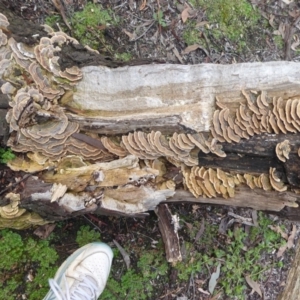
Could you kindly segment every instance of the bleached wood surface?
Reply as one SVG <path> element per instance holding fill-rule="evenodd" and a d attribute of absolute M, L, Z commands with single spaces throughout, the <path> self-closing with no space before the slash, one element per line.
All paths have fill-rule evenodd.
<path fill-rule="evenodd" d="M 187 129 L 198 131 L 208 131 L 211 124 L 211 119 L 215 106 L 216 95 L 223 102 L 233 108 L 245 100 L 240 90 L 266 90 L 270 96 L 280 95 L 286 97 L 300 96 L 300 71 L 298 63 L 281 61 L 283 62 L 249 63 L 226 65 L 205 64 L 197 65 L 175 65 L 170 64 L 133 66 L 113 69 L 101 66 L 91 66 L 82 68 L 83 78 L 76 87 L 76 91 L 73 96 L 73 100 L 67 105 L 83 111 L 79 114 L 73 114 L 71 118 L 76 119 L 86 130 L 90 127 L 100 133 L 123 133 L 137 128 L 144 129 L 150 128 L 165 131 L 183 131 Z"/>

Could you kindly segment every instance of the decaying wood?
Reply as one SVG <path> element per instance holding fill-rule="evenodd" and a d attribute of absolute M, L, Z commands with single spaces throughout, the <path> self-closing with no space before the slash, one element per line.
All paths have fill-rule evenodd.
<path fill-rule="evenodd" d="M 133 216 L 141 216 L 161 203 L 184 201 L 251 207 L 257 209 L 280 212 L 284 209 L 292 209 L 298 206 L 300 182 L 299 172 L 300 92 L 300 72 L 298 63 L 286 62 L 251 63 L 228 65 L 179 65 L 163 64 L 124 66 L 118 62 L 110 61 L 96 52 L 81 45 L 68 35 L 38 26 L 30 29 L 38 32 L 34 39 L 23 40 L 17 33 L 20 27 L 9 14 L 8 21 L 2 16 L 2 39 L 0 53 L 3 57 L 0 63 L 1 88 L 0 107 L 6 109 L 8 96 L 10 108 L 6 116 L 10 129 L 10 135 L 7 145 L 20 154 L 8 165 L 14 170 L 22 170 L 37 175 L 24 181 L 23 192 L 15 195 L 11 194 L 7 199 L 14 199 L 14 206 L 2 207 L 3 215 L 18 215 L 18 207 L 37 212 L 46 220 L 57 220 L 89 212 Z"/>
<path fill-rule="evenodd" d="M 287 279 L 285 283 L 285 285 L 283 293 L 279 296 L 277 300 L 284 300 L 299 299 L 300 291 L 300 275 L 299 277 L 300 271 L 300 244 L 298 241 L 297 251 L 296 249 L 296 254 L 294 257 L 292 265 L 290 270 L 289 271 Z"/>
<path fill-rule="evenodd" d="M 281 211 L 285 207 L 297 207 L 297 204 L 300 200 L 300 195 L 290 192 L 284 192 L 280 193 L 276 191 L 265 191 L 261 189 L 251 189 L 248 187 L 242 186 L 238 187 L 234 198 L 225 199 L 222 197 L 206 198 L 202 197 L 196 198 L 189 192 L 184 190 L 176 190 L 175 195 L 167 199 L 166 203 L 185 202 L 190 202 L 212 204 L 227 205 L 239 207 L 252 208 L 258 210 L 275 211 Z"/>
<path fill-rule="evenodd" d="M 179 228 L 179 220 L 177 220 L 176 215 L 172 215 L 169 209 L 167 204 L 160 204 L 155 210 L 158 217 L 158 225 L 164 242 L 167 261 L 173 263 L 181 261 L 182 257 L 180 249 L 179 237 L 177 232 Z"/>
<path fill-rule="evenodd" d="M 79 82 L 73 95 L 66 106 L 78 109 L 77 114 L 68 114 L 70 120 L 77 121 L 83 130 L 91 130 L 104 134 L 119 134 L 138 129 L 147 130 L 159 130 L 166 133 L 193 131 L 209 131 L 215 106 L 216 97 L 230 108 L 234 108 L 246 101 L 241 93 L 241 89 L 252 90 L 266 90 L 271 97 L 276 96 L 292 97 L 300 94 L 300 88 L 299 84 L 300 74 L 298 63 L 286 62 L 270 62 L 266 63 L 250 63 L 227 65 L 202 64 L 198 65 L 175 65 L 165 64 L 146 65 L 113 69 L 99 66 L 82 67 L 83 80 Z"/>

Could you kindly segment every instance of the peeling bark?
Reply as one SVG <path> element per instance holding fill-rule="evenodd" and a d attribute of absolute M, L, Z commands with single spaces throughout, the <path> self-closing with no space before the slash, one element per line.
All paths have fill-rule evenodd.
<path fill-rule="evenodd" d="M 155 210 L 158 217 L 158 225 L 164 242 L 167 261 L 175 264 L 183 259 L 181 254 L 179 238 L 178 234 L 179 224 L 179 220 L 176 219 L 176 215 L 172 215 L 169 209 L 167 204 L 160 204 Z"/>

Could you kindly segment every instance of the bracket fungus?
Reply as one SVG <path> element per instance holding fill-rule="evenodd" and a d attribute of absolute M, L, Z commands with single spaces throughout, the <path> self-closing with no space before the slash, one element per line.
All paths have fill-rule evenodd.
<path fill-rule="evenodd" d="M 281 192 L 286 191 L 287 187 L 276 174 L 276 169 L 271 167 L 268 174 L 262 174 L 258 176 L 250 174 L 233 174 L 225 172 L 218 168 L 215 170 L 211 168 L 207 168 L 196 166 L 189 168 L 184 166 L 182 170 L 186 186 L 191 193 L 197 198 L 201 196 L 211 198 L 221 196 L 227 199 L 235 196 L 235 188 L 241 184 L 245 184 L 251 188 L 251 189 L 260 188 L 266 191 L 275 190 Z"/>
<path fill-rule="evenodd" d="M 288 140 L 284 140 L 283 142 L 277 144 L 275 149 L 278 159 L 282 161 L 282 162 L 286 162 L 287 159 L 289 159 L 289 154 L 291 150 L 290 145 Z"/>
<path fill-rule="evenodd" d="M 214 138 L 220 142 L 237 143 L 243 138 L 248 139 L 255 134 L 270 133 L 277 133 L 275 134 L 292 132 L 293 133 L 299 132 L 300 128 L 300 99 L 284 99 L 280 97 L 273 97 L 273 99 L 269 99 L 264 91 L 257 95 L 254 101 L 251 100 L 251 96 L 246 91 L 241 91 L 247 100 L 245 104 L 241 103 L 235 111 L 230 111 L 226 106 L 219 110 L 217 109 L 214 114 L 211 132 Z"/>
<path fill-rule="evenodd" d="M 20 230 L 21 229 L 25 229 L 33 225 L 43 225 L 49 223 L 49 221 L 47 221 L 42 218 L 37 214 L 33 212 L 30 212 L 25 209 L 19 207 L 20 199 L 20 195 L 13 193 L 8 193 L 5 198 L 9 199 L 10 203 L 8 205 L 0 207 L 0 229 L 7 228 L 11 228 Z"/>
<path fill-rule="evenodd" d="M 142 92 L 140 97 L 134 96 L 127 101 L 127 92 L 121 95 L 121 100 L 114 100 L 113 96 L 105 94 L 103 84 L 95 75 L 100 92 L 92 95 L 94 99 L 82 99 L 86 106 L 82 106 L 77 102 L 79 85 L 84 86 L 83 69 L 73 66 L 62 70 L 59 63 L 59 56 L 64 45 L 77 45 L 78 41 L 62 32 L 55 32 L 46 25 L 47 36 L 42 38 L 33 45 L 26 45 L 5 34 L 9 22 L 5 16 L 0 13 L 0 68 L 1 90 L 10 100 L 9 104 L 11 108 L 5 117 L 10 127 L 10 136 L 7 144 L 14 152 L 28 153 L 9 163 L 12 169 L 30 172 L 42 171 L 40 177 L 48 184 L 52 184 L 51 197 L 51 205 L 59 205 L 71 213 L 88 208 L 93 212 L 100 205 L 105 208 L 131 214 L 152 209 L 159 203 L 174 195 L 183 178 L 185 187 L 196 197 L 216 198 L 220 196 L 227 199 L 235 196 L 242 184 L 252 189 L 286 191 L 288 187 L 279 177 L 273 165 L 261 174 L 226 172 L 220 168 L 209 168 L 199 165 L 198 153 L 211 155 L 220 160 L 226 157 L 224 143 L 231 145 L 263 133 L 274 134 L 300 133 L 300 99 L 293 97 L 286 98 L 267 95 L 266 91 L 256 92 L 239 91 L 243 100 L 233 104 L 229 101 L 223 103 L 216 97 L 211 96 L 203 102 L 198 87 L 194 89 L 195 83 L 203 79 L 194 67 L 189 69 L 190 73 L 184 80 L 195 77 L 194 81 L 184 81 L 188 89 L 184 90 L 177 81 L 173 91 L 169 86 L 167 80 L 164 87 L 169 93 L 160 90 L 159 82 L 155 81 Z M 168 123 L 166 132 L 162 125 L 156 127 L 157 118 L 142 120 L 146 113 L 139 114 L 140 105 L 152 109 Z M 279 161 L 287 162 L 291 148 L 287 139 L 277 144 L 275 151 Z M 116 127 L 105 133 L 107 123 L 96 122 L 98 114 L 109 118 L 115 117 Z M 172 177 L 167 178 L 169 165 L 181 171 L 178 182 Z M 128 109 L 130 117 L 138 119 L 143 126 L 132 125 L 127 115 L 122 119 L 122 110 Z M 128 83 L 134 92 L 140 91 L 142 87 L 135 88 L 135 81 L 129 77 L 123 80 Z M 101 107 L 102 103 L 110 109 L 113 105 L 112 114 Z M 155 79 L 156 73 L 152 70 L 152 74 L 144 77 Z M 173 116 L 168 115 L 169 107 L 172 107 Z M 121 128 L 125 119 L 129 127 Z M 184 71 L 178 67 L 175 71 L 179 74 Z M 197 94 L 195 98 L 191 90 L 196 90 Z M 95 106 L 88 107 L 95 99 Z M 12 212 L 18 205 L 13 203 Z M 118 86 L 113 94 L 119 93 Z M 32 199 L 39 199 L 36 193 Z M 128 69 L 121 69 L 125 73 Z M 93 126 L 88 127 L 95 120 Z M 96 67 L 91 69 L 93 73 Z"/>

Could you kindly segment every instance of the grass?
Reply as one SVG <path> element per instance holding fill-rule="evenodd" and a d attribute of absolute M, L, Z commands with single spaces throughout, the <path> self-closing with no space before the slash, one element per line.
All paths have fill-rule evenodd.
<path fill-rule="evenodd" d="M 183 32 L 183 39 L 188 46 L 190 45 L 199 44 L 201 43 L 201 37 L 200 39 L 201 33 L 196 27 L 196 22 L 192 20 L 188 20 L 185 28 Z"/>

